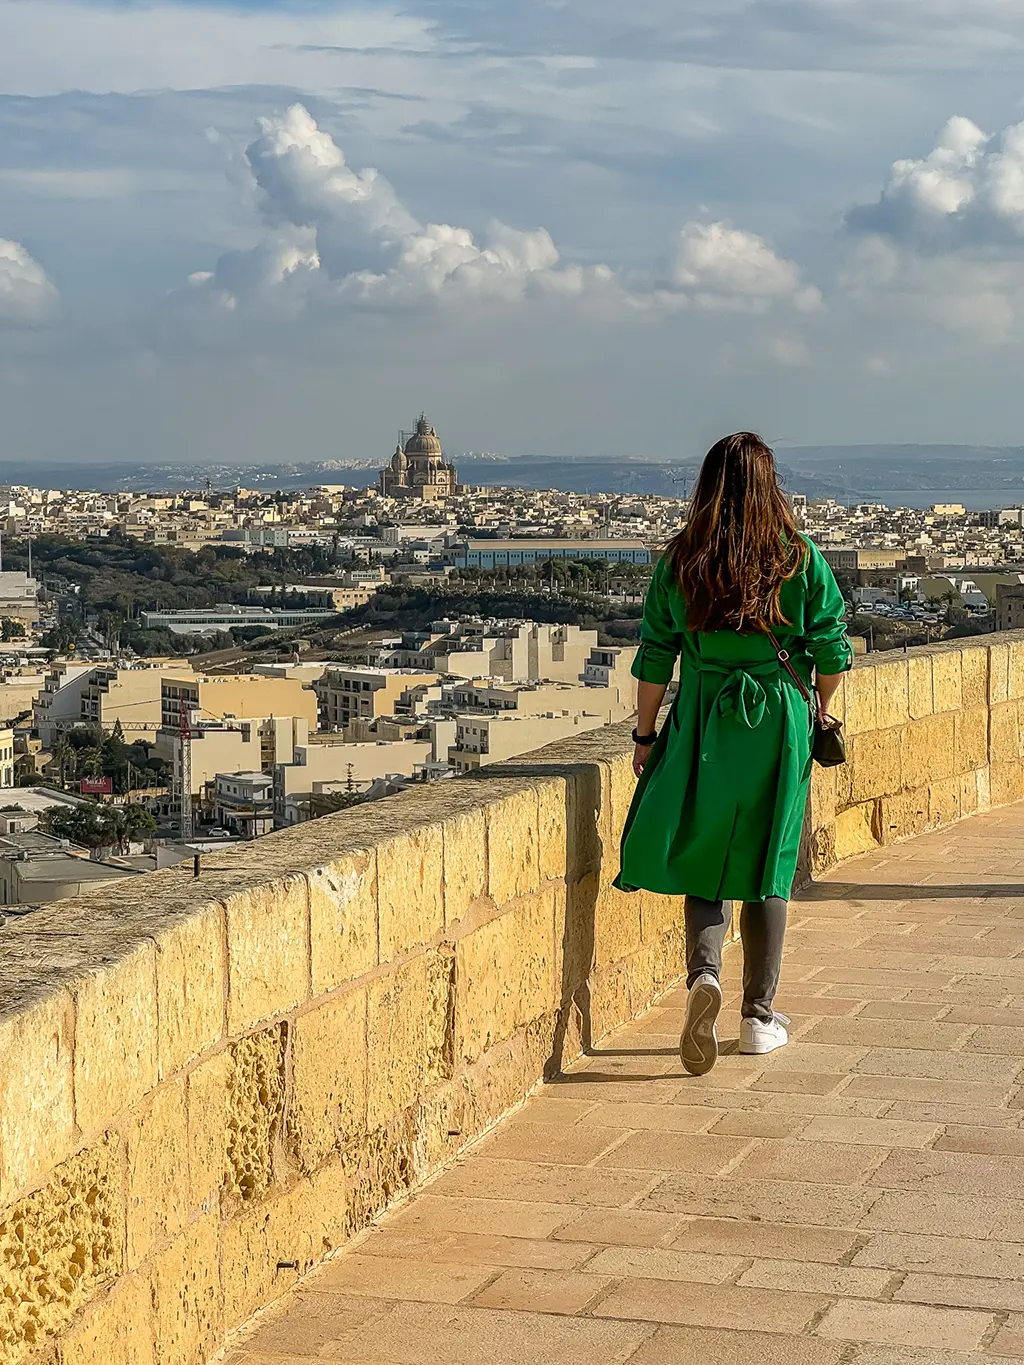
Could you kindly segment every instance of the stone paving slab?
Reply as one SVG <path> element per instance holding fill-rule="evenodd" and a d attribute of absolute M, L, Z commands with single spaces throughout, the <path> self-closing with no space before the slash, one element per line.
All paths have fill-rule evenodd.
<path fill-rule="evenodd" d="M 229 1365 L 763 1365 L 1024 1365 L 1024 806 L 982 816 L 846 864 L 795 900 L 779 1007 L 795 1020 L 791 1046 L 763 1059 L 737 1055 L 739 952 L 726 962 L 721 1063 L 704 1079 L 687 1077 L 674 1051 L 686 1001 L 680 988 L 532 1099 L 470 1153 L 244 1329 L 222 1359 Z"/>

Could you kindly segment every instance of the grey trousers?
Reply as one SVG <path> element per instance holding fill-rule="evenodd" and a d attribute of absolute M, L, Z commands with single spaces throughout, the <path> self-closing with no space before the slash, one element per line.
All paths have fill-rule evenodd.
<path fill-rule="evenodd" d="M 741 909 L 740 928 L 744 959 L 742 1016 L 770 1021 L 773 1017 L 772 1005 L 780 977 L 787 916 L 787 901 L 778 897 L 771 897 L 762 902 L 745 902 Z M 703 974 L 709 973 L 718 979 L 721 973 L 723 946 L 731 915 L 731 902 L 711 901 L 687 895 L 684 904 L 688 988 Z"/>

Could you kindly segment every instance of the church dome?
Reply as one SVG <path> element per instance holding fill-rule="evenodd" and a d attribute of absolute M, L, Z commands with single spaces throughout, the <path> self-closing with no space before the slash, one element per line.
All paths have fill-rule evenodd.
<path fill-rule="evenodd" d="M 408 462 L 405 455 L 402 450 L 401 445 L 397 446 L 394 454 L 390 462 L 391 468 L 395 473 L 400 473 L 406 469 Z"/>
<path fill-rule="evenodd" d="M 416 432 L 407 441 L 405 447 L 405 456 L 413 457 L 441 459 L 443 455 L 441 443 L 432 425 L 426 419 L 422 414 L 417 423 Z"/>

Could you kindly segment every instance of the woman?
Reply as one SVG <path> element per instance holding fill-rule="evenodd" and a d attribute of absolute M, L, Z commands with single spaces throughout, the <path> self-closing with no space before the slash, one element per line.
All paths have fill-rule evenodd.
<path fill-rule="evenodd" d="M 772 1011 L 782 960 L 788 898 L 796 868 L 810 776 L 813 719 L 809 705 L 778 658 L 773 635 L 809 689 L 813 665 L 822 715 L 853 658 L 843 622 L 845 604 L 831 571 L 816 547 L 800 535 L 778 483 L 773 453 L 758 436 L 744 431 L 717 442 L 704 459 L 685 527 L 673 538 L 656 569 L 645 602 L 641 645 L 632 671 L 639 680 L 634 769 L 639 779 L 623 834 L 619 888 L 685 896 L 688 1008 L 680 1045 L 681 1060 L 691 1074 L 705 1074 L 718 1060 L 716 1021 L 723 1000 L 719 979 L 731 900 L 743 901 L 740 924 L 744 958 L 740 1052 L 763 1055 L 789 1042 L 784 1021 Z M 681 661 L 678 694 L 660 734 L 656 733 L 657 716 L 677 658 Z"/>

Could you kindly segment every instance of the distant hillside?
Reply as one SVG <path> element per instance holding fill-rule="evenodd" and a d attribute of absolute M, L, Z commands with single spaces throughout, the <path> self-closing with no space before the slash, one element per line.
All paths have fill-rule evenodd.
<path fill-rule="evenodd" d="M 784 447 L 777 452 L 786 485 L 811 497 L 866 498 L 882 490 L 948 490 L 975 488 L 1007 491 L 1024 500 L 1024 447 L 997 447 L 966 445 L 872 444 L 862 445 Z M 199 489 L 208 477 L 215 488 L 226 489 L 237 486 L 289 490 L 324 482 L 366 486 L 377 480 L 373 463 L 363 458 L 322 463 L 283 463 L 272 465 L 223 464 L 218 466 L 119 464 L 95 465 L 41 465 L 16 461 L 0 462 L 0 483 L 111 491 Z M 462 480 L 469 485 L 503 485 L 536 489 L 553 488 L 584 493 L 613 492 L 683 496 L 689 491 L 703 452 L 671 462 L 630 455 L 583 459 L 549 455 L 513 457 L 452 454 Z"/>

